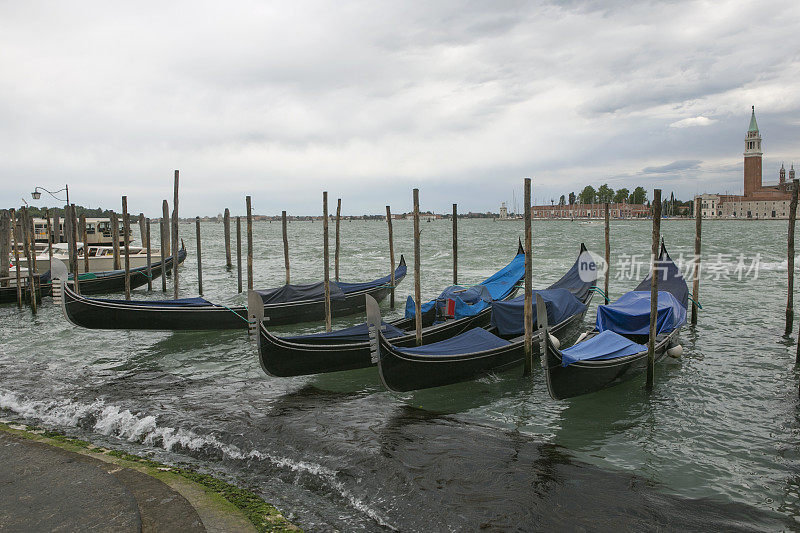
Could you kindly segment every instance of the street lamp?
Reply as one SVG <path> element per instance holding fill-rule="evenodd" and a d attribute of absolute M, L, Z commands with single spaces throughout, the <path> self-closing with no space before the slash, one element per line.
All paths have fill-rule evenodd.
<path fill-rule="evenodd" d="M 65 201 L 54 195 L 61 192 L 66 192 L 66 202 L 69 206 L 69 194 L 68 185 L 65 185 L 65 188 L 55 191 L 50 191 L 42 187 L 37 186 L 31 194 L 32 198 L 36 200 L 40 199 L 41 195 L 40 189 L 45 192 L 49 194 L 54 198 L 60 201 Z"/>

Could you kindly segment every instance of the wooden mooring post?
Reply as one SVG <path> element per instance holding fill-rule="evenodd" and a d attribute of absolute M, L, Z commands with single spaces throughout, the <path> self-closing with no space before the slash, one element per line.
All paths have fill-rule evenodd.
<path fill-rule="evenodd" d="M 419 346 L 422 344 L 421 287 L 420 246 L 420 219 L 419 196 L 419 189 L 415 188 L 413 191 L 413 210 L 414 266 L 415 313 L 415 323 L 416 345 Z"/>
<path fill-rule="evenodd" d="M 61 221 L 58 212 L 54 210 L 53 217 L 53 243 L 61 243 Z M 66 218 L 66 210 L 65 212 L 65 220 Z"/>
<path fill-rule="evenodd" d="M 149 242 L 147 239 L 146 220 L 144 215 L 141 211 L 138 216 L 138 221 L 140 233 L 140 241 L 143 247 L 149 248 Z"/>
<path fill-rule="evenodd" d="M 10 241 L 11 237 L 10 232 L 10 217 L 8 213 L 0 213 L 0 287 L 9 287 L 10 267 Z"/>
<path fill-rule="evenodd" d="M 125 257 L 124 258 L 125 282 L 125 299 L 130 301 L 130 292 L 131 290 L 130 281 L 130 228 L 127 201 L 127 196 L 122 196 L 123 236 Z"/>
<path fill-rule="evenodd" d="M 76 294 L 80 294 L 80 289 L 78 267 L 77 242 L 77 225 L 76 208 L 74 204 L 71 204 L 69 209 L 70 217 L 70 234 L 69 238 L 71 242 L 72 254 L 73 282 Z M 117 251 L 119 248 L 119 244 L 117 241 Z"/>
<path fill-rule="evenodd" d="M 52 232 L 50 210 L 46 208 L 46 224 L 48 243 L 47 242 L 48 250 L 48 256 L 50 267 L 52 269 L 52 259 L 53 257 L 52 246 L 54 239 Z"/>
<path fill-rule="evenodd" d="M 327 191 L 323 191 L 323 247 L 324 273 L 325 325 L 327 333 L 331 331 L 332 324 L 330 294 L 329 242 L 328 227 L 328 202 Z"/>
<path fill-rule="evenodd" d="M 162 200 L 162 215 L 160 221 L 160 242 L 161 264 L 161 270 L 162 292 L 166 292 L 167 290 L 166 278 L 167 272 L 166 260 L 169 255 L 168 246 L 170 237 L 169 228 L 169 212 L 167 200 Z"/>
<path fill-rule="evenodd" d="M 150 229 L 150 219 L 146 217 L 145 222 L 147 246 L 146 250 L 147 258 L 147 290 L 152 292 L 152 253 L 150 245 L 151 240 Z"/>
<path fill-rule="evenodd" d="M 90 272 L 89 250 L 88 245 L 88 232 L 86 218 L 85 213 L 80 216 L 79 225 L 79 229 L 81 234 L 81 238 L 83 242 L 84 270 L 86 273 Z"/>
<path fill-rule="evenodd" d="M 11 222 L 12 244 L 13 248 L 15 269 L 16 287 L 18 308 L 22 309 L 22 292 L 21 271 L 19 262 L 19 247 L 17 227 L 17 219 L 16 212 L 13 208 L 10 210 Z"/>
<path fill-rule="evenodd" d="M 225 208 L 224 212 L 223 221 L 224 236 L 226 257 L 226 269 L 231 271 L 232 267 L 231 244 L 230 221 L 230 212 L 229 208 Z"/>
<path fill-rule="evenodd" d="M 246 196 L 247 226 L 247 286 L 248 290 L 253 290 L 254 285 L 253 278 L 253 224 L 252 213 L 251 196 Z"/>
<path fill-rule="evenodd" d="M 241 223 L 241 217 L 237 215 L 236 220 L 237 242 L 237 269 L 238 289 L 238 293 L 242 293 L 243 288 L 242 283 L 242 246 Z"/>
<path fill-rule="evenodd" d="M 112 211 L 110 216 L 111 222 L 111 234 L 113 243 L 113 269 L 118 271 L 121 267 L 120 249 L 119 220 L 116 212 Z"/>
<path fill-rule="evenodd" d="M 659 266 L 658 262 L 660 247 L 660 233 L 661 211 L 662 207 L 661 200 L 661 189 L 654 189 L 654 198 L 652 202 L 653 212 L 652 246 L 651 251 L 652 262 L 651 269 L 651 298 L 650 321 L 647 357 L 646 390 L 652 390 L 654 381 L 655 347 L 657 315 Z"/>
<path fill-rule="evenodd" d="M 609 295 L 610 265 L 610 207 L 608 201 L 605 204 L 605 264 L 606 262 L 604 281 L 604 302 L 606 306 L 609 302 L 608 293 Z"/>
<path fill-rule="evenodd" d="M 795 180 L 790 204 L 788 234 L 787 269 L 787 300 L 785 326 L 785 332 L 783 336 L 790 337 L 793 327 L 793 295 L 794 273 L 795 239 L 795 230 L 798 201 L 798 193 L 797 180 Z"/>
<path fill-rule="evenodd" d="M 286 285 L 290 285 L 290 262 L 289 257 L 288 234 L 288 229 L 287 212 L 284 210 L 281 215 L 282 219 L 282 233 L 283 245 L 285 268 L 285 281 Z"/>
<path fill-rule="evenodd" d="M 201 297 L 203 294 L 202 269 L 201 237 L 200 224 L 200 219 L 197 215 L 195 219 L 196 231 L 197 262 L 198 276 L 198 292 Z"/>
<path fill-rule="evenodd" d="M 180 243 L 179 236 L 179 170 L 174 170 L 174 186 L 173 209 L 172 234 L 173 281 L 174 289 L 174 298 L 178 300 L 179 294 L 179 263 L 178 256 Z"/>
<path fill-rule="evenodd" d="M 23 244 L 23 252 L 26 260 L 27 268 L 27 290 L 32 313 L 35 315 L 37 312 L 36 297 L 34 282 L 35 263 L 32 257 L 33 245 L 35 238 L 32 233 L 32 222 L 27 208 L 22 208 L 21 216 L 20 220 L 21 224 Z"/>
<path fill-rule="evenodd" d="M 386 207 L 386 217 L 388 228 L 389 251 L 390 257 L 390 282 L 391 286 L 390 295 L 390 309 L 394 310 L 395 304 L 395 261 L 393 241 L 393 234 L 391 210 L 389 204 Z"/>
<path fill-rule="evenodd" d="M 335 279 L 338 283 L 339 279 L 340 250 L 340 229 L 341 207 L 341 201 L 340 197 L 337 201 L 337 206 L 335 226 L 335 251 L 334 256 L 335 270 Z"/>
<path fill-rule="evenodd" d="M 457 227 L 458 221 L 457 204 L 455 203 L 451 206 L 453 207 L 452 222 L 452 239 L 453 261 L 453 284 L 458 285 L 458 234 Z"/>
<path fill-rule="evenodd" d="M 532 255 L 531 251 L 532 245 L 531 211 L 531 178 L 524 178 L 524 211 L 525 248 L 524 299 L 524 362 L 523 375 L 528 377 L 532 372 L 532 367 L 533 351 L 532 346 L 533 324 L 532 273 Z"/>
<path fill-rule="evenodd" d="M 696 302 L 699 302 L 699 288 L 701 272 L 701 238 L 702 210 L 701 199 L 696 200 L 695 219 L 695 240 L 694 251 L 693 274 L 693 286 L 691 318 L 691 325 L 695 326 L 697 323 L 699 309 Z"/>

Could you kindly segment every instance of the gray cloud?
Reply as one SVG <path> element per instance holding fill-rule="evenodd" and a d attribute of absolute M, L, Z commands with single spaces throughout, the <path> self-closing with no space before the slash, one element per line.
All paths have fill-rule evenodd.
<path fill-rule="evenodd" d="M 645 174 L 657 174 L 672 173 L 674 172 L 699 168 L 702 163 L 700 160 L 683 160 L 681 161 L 677 161 L 661 166 L 652 166 L 643 168 L 642 171 Z"/>

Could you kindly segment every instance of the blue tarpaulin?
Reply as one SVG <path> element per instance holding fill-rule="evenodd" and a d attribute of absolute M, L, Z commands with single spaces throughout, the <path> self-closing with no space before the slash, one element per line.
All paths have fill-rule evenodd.
<path fill-rule="evenodd" d="M 567 366 L 572 363 L 584 360 L 593 360 L 612 359 L 642 352 L 648 348 L 644 345 L 638 344 L 610 330 L 606 330 L 587 340 L 561 351 L 562 357 L 562 366 Z"/>
<path fill-rule="evenodd" d="M 436 300 L 423 303 L 421 307 L 423 313 L 430 310 L 438 302 L 439 309 L 445 309 L 447 299 L 453 299 L 455 303 L 455 319 L 476 315 L 489 306 L 491 301 L 504 299 L 513 292 L 515 287 L 520 281 L 524 274 L 524 253 L 518 253 L 508 265 L 477 285 L 470 287 L 455 285 L 446 288 Z M 405 318 L 413 318 L 415 314 L 415 302 L 410 295 L 406 302 Z"/>
<path fill-rule="evenodd" d="M 366 323 L 355 326 L 339 330 L 314 334 L 288 337 L 281 338 L 288 341 L 296 340 L 313 339 L 330 339 L 338 342 L 336 343 L 347 342 L 351 343 L 366 342 L 369 340 L 369 336 L 367 324 Z M 393 338 L 405 335 L 407 332 L 383 321 L 385 328 L 382 332 L 386 338 Z"/>
<path fill-rule="evenodd" d="M 684 308 L 687 308 L 688 302 L 688 287 L 677 266 L 671 259 L 662 243 L 658 261 L 655 264 L 655 269 L 657 273 L 657 283 L 659 292 L 664 291 L 671 293 Z M 650 291 L 651 275 L 649 272 L 644 280 L 633 290 L 637 291 Z"/>
<path fill-rule="evenodd" d="M 463 333 L 449 339 L 413 348 L 395 348 L 400 352 L 409 354 L 428 355 L 442 355 L 440 356 L 465 354 L 478 352 L 509 345 L 509 341 L 504 340 L 481 328 L 476 328 Z"/>
<path fill-rule="evenodd" d="M 649 335 L 651 303 L 649 291 L 630 291 L 611 304 L 598 306 L 596 324 L 596 329 L 601 332 L 608 330 L 624 335 Z M 656 323 L 657 334 L 670 332 L 684 323 L 686 319 L 686 309 L 672 293 L 665 291 L 658 291 L 658 307 Z"/>
<path fill-rule="evenodd" d="M 202 298 L 196 297 L 195 298 L 191 298 L 164 300 L 134 300 L 93 298 L 92 300 L 108 303 L 112 303 L 130 305 L 153 306 L 168 307 L 202 307 L 215 305 L 210 302 Z"/>
<path fill-rule="evenodd" d="M 536 294 L 541 295 L 545 302 L 548 316 L 548 325 L 553 326 L 576 314 L 583 313 L 587 306 L 580 302 L 571 291 L 562 288 L 533 291 L 534 295 L 532 301 L 534 327 L 536 323 Z M 520 335 L 524 333 L 524 294 L 508 301 L 497 301 L 492 303 L 492 311 L 491 324 L 497 328 L 499 333 L 504 336 L 515 335 Z"/>

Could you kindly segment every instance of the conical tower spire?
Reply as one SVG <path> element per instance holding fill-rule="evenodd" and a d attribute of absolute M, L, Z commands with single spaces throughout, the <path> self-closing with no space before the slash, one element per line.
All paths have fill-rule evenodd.
<path fill-rule="evenodd" d="M 752 111 L 750 123 L 748 131 L 748 133 L 753 132 L 758 133 L 758 128 L 755 116 L 754 110 L 754 106 L 752 106 Z"/>

